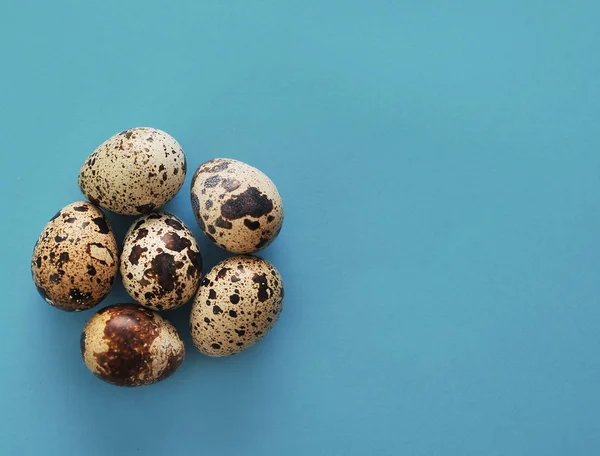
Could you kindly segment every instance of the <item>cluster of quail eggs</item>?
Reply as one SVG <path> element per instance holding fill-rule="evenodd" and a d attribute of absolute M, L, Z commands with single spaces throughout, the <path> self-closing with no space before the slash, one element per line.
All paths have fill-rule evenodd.
<path fill-rule="evenodd" d="M 236 255 L 218 263 L 203 276 L 202 257 L 198 243 L 191 231 L 178 216 L 159 210 L 182 188 L 186 174 L 186 158 L 178 142 L 165 132 L 152 128 L 141 127 L 126 130 L 106 140 L 86 159 L 79 173 L 79 187 L 88 201 L 75 202 L 58 211 L 44 228 L 34 248 L 32 258 L 32 276 L 38 291 L 48 304 L 65 311 L 84 311 L 97 305 L 108 295 L 119 275 L 133 303 L 112 305 L 101 309 L 88 320 L 81 335 L 81 355 L 88 369 L 103 381 L 122 386 L 138 386 L 152 384 L 169 376 L 182 364 L 185 352 L 184 344 L 175 327 L 160 313 L 178 308 L 193 298 L 189 325 L 194 346 L 207 356 L 224 356 L 236 354 L 255 344 L 273 327 L 282 309 L 284 293 L 282 278 L 273 264 L 251 254 L 269 245 L 279 233 L 283 220 L 282 200 L 277 188 L 265 174 L 250 165 L 232 159 L 218 158 L 200 164 L 193 177 L 190 192 L 193 211 L 201 230 L 213 243 Z M 110 224 L 101 209 L 135 217 L 120 249 Z"/>

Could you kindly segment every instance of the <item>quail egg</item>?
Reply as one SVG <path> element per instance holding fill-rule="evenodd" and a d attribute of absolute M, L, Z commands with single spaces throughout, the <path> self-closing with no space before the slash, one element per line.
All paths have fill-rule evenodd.
<path fill-rule="evenodd" d="M 202 257 L 197 243 L 192 233 L 179 218 L 166 212 L 145 215 L 134 222 L 126 235 L 121 257 L 120 270 L 125 288 L 133 299 L 144 306 L 154 310 L 170 310 L 180 306 L 192 298 L 198 287 L 202 274 Z"/>
<path fill-rule="evenodd" d="M 186 160 L 183 150 L 175 139 L 163 131 L 147 127 L 140 127 L 127 130 L 111 137 L 98 147 L 85 161 L 79 173 L 79 187 L 87 199 L 103 208 L 119 214 L 130 215 L 147 214 L 159 208 L 174 197 L 183 184 L 186 173 Z"/>
<path fill-rule="evenodd" d="M 118 271 L 118 251 L 116 241 L 110 224 L 101 211 L 89 202 L 75 202 L 63 208 L 47 223 L 33 249 L 31 268 L 34 282 L 40 294 L 50 304 L 65 311 L 81 311 L 97 305 L 111 290 Z"/>
<path fill-rule="evenodd" d="M 162 380 L 174 373 L 183 361 L 185 352 L 184 345 L 175 327 L 169 322 L 156 313 L 136 305 L 126 304 L 119 304 L 103 308 L 91 317 L 85 326 L 81 335 L 80 344 L 82 357 L 89 370 L 102 380 L 118 386 L 139 386 L 148 385 Z"/>
<path fill-rule="evenodd" d="M 260 258 L 252 256 L 234 256 L 219 263 L 207 273 L 202 282 L 194 301 L 191 314 L 190 325 L 193 342 L 198 350 L 209 356 L 226 356 L 240 352 L 250 347 L 263 338 L 276 322 L 283 306 L 284 290 L 282 279 L 279 273 L 272 264 Z"/>
<path fill-rule="evenodd" d="M 278 235 L 282 226 L 284 216 L 281 196 L 272 181 L 263 173 L 250 165 L 233 159 L 217 158 L 204 163 L 195 172 L 191 186 L 191 200 L 194 213 L 200 227 L 205 234 L 212 242 L 233 253 L 253 253 L 268 246 Z"/>

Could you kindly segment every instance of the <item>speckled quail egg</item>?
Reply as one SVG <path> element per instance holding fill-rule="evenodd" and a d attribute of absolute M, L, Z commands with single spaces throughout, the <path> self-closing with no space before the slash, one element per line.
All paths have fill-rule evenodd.
<path fill-rule="evenodd" d="M 267 246 L 276 238 L 282 226 L 284 216 L 281 196 L 272 181 L 261 171 L 245 163 L 232 159 L 218 158 L 206 162 L 199 167 L 194 175 L 191 186 L 191 200 L 194 213 L 200 227 L 207 237 L 222 248 L 234 253 L 253 253 Z"/>
<path fill-rule="evenodd" d="M 84 195 L 92 202 L 115 213 L 127 215 L 147 214 L 160 207 L 173 198 L 183 184 L 186 173 L 186 160 L 183 150 L 175 139 L 163 131 L 147 127 L 139 127 L 124 131 L 110 138 L 102 144 L 86 159 L 79 173 L 79 186 Z"/>
<path fill-rule="evenodd" d="M 283 305 L 284 290 L 281 276 L 272 264 L 260 258 L 252 256 L 235 256 L 220 262 L 206 274 L 195 298 L 191 313 L 190 326 L 193 342 L 198 350 L 209 356 L 227 356 L 243 351 L 258 342 L 273 326 L 277 320 Z"/>
<path fill-rule="evenodd" d="M 153 310 L 170 310 L 180 306 L 192 298 L 198 287 L 202 274 L 202 259 L 198 245 L 192 233 L 179 218 L 166 212 L 149 214 L 136 220 L 127 233 L 124 242 L 120 265 L 120 270 L 125 288 L 131 297 L 139 303 Z"/>
<path fill-rule="evenodd" d="M 169 322 L 156 313 L 133 304 L 119 304 L 103 308 L 91 317 L 85 326 L 80 339 L 81 355 L 88 369 L 103 381 L 120 386 L 139 386 L 148 385 L 163 380 L 172 374 L 182 363 L 185 353 L 184 345 L 175 327 Z"/>
<path fill-rule="evenodd" d="M 81 311 L 97 305 L 110 291 L 118 271 L 118 248 L 110 224 L 100 209 L 88 202 L 75 202 L 61 209 L 45 226 L 34 247 L 31 264 L 33 280 L 40 294 L 50 304 L 65 311 Z"/>

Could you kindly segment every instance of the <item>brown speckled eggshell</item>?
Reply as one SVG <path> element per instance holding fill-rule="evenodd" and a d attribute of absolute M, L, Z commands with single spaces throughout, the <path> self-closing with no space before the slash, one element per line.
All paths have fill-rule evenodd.
<path fill-rule="evenodd" d="M 186 173 L 186 160 L 182 149 L 175 139 L 163 131 L 147 127 L 139 127 L 124 131 L 110 138 L 102 144 L 86 159 L 79 173 L 79 187 L 87 199 L 103 208 L 119 214 L 130 215 L 147 214 L 159 208 L 174 197 L 183 184 Z"/>
<path fill-rule="evenodd" d="M 202 274 L 202 259 L 198 245 L 192 233 L 177 216 L 164 212 L 143 216 L 134 222 L 125 237 L 121 258 L 120 269 L 125 289 L 135 301 L 153 310 L 169 310 L 177 308 L 192 298 L 198 287 Z"/>
<path fill-rule="evenodd" d="M 194 214 L 201 229 L 212 242 L 233 253 L 251 253 L 259 251 L 269 245 L 280 232 L 284 216 L 281 196 L 272 181 L 261 171 L 245 163 L 233 159 L 218 158 L 206 162 L 199 167 L 194 175 L 191 186 L 191 198 Z"/>
<path fill-rule="evenodd" d="M 65 311 L 79 311 L 88 309 L 98 304 L 110 291 L 118 271 L 118 250 L 115 238 L 110 224 L 100 209 L 88 202 L 75 202 L 61 209 L 46 225 L 34 247 L 31 266 L 33 279 L 40 294 L 50 304 Z"/>
<path fill-rule="evenodd" d="M 152 384 L 168 377 L 181 365 L 185 354 L 184 344 L 174 326 L 158 314 L 136 305 L 128 304 L 118 304 L 101 309 L 88 321 L 83 330 L 80 341 L 81 355 L 88 369 L 103 381 L 120 386 L 140 386 Z"/>
<path fill-rule="evenodd" d="M 238 353 L 250 347 L 260 340 L 273 327 L 279 316 L 283 305 L 284 291 L 282 279 L 279 273 L 272 264 L 260 258 L 252 256 L 235 256 L 219 263 L 207 273 L 202 282 L 194 301 L 191 314 L 190 325 L 193 342 L 198 350 L 209 356 L 225 356 Z"/>

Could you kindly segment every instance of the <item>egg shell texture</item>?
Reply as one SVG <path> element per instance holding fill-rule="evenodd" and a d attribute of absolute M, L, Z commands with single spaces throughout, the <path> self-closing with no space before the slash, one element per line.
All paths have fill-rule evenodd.
<path fill-rule="evenodd" d="M 204 163 L 199 167 L 194 175 L 191 186 L 191 198 L 194 214 L 201 229 L 212 242 L 233 253 L 253 253 L 268 246 L 280 232 L 284 216 L 281 196 L 272 181 L 261 171 L 245 163 L 233 159 L 217 158 Z"/>
<path fill-rule="evenodd" d="M 257 257 L 249 256 L 237 256 L 222 261 L 207 273 L 203 280 L 193 303 L 190 324 L 190 328 L 194 344 L 199 351 L 210 356 L 227 356 L 243 351 L 256 343 L 273 327 L 279 316 L 283 306 L 284 290 L 282 279 L 279 273 L 271 263 Z"/>
<path fill-rule="evenodd" d="M 79 311 L 91 308 L 100 302 L 110 291 L 118 271 L 118 247 L 111 226 L 100 209 L 88 202 L 75 202 L 61 209 L 46 225 L 37 241 L 32 254 L 32 274 L 34 282 L 40 294 L 50 304 L 65 311 Z"/>
<path fill-rule="evenodd" d="M 179 218 L 171 214 L 163 212 L 150 214 L 140 218 L 133 223 L 125 237 L 121 259 L 120 271 L 125 289 L 136 302 L 154 310 L 170 310 L 180 306 L 193 297 L 199 285 L 202 274 L 202 258 L 197 242 L 192 233 Z"/>
<path fill-rule="evenodd" d="M 79 186 L 84 195 L 92 202 L 115 213 L 127 215 L 147 214 L 159 208 L 174 197 L 183 184 L 186 173 L 186 160 L 182 149 L 175 139 L 163 131 L 147 127 L 139 127 L 124 131 L 110 138 L 102 144 L 86 159 L 79 173 Z"/>
<path fill-rule="evenodd" d="M 159 315 L 139 306 L 130 304 L 119 304 L 101 309 L 87 323 L 82 333 L 80 343 L 82 357 L 87 367 L 99 378 L 109 383 L 120 386 L 140 386 L 152 384 L 168 377 L 181 365 L 185 355 L 184 345 L 175 327 Z"/>

